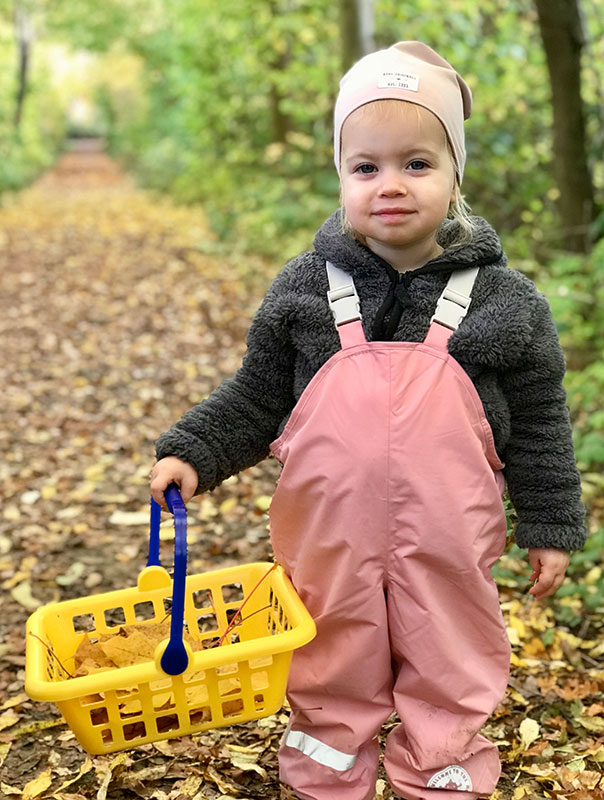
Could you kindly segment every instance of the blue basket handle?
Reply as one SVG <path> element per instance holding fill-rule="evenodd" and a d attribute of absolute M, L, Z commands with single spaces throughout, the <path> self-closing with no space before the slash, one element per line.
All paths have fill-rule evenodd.
<path fill-rule="evenodd" d="M 188 656 L 183 640 L 185 587 L 187 566 L 187 528 L 186 509 L 177 485 L 173 483 L 166 488 L 164 493 L 167 505 L 174 518 L 175 541 L 173 587 L 170 639 L 161 659 L 161 667 L 168 675 L 178 675 L 186 670 L 188 663 Z M 159 555 L 159 533 L 161 514 L 161 507 L 151 498 L 149 554 L 146 566 L 161 566 Z"/>

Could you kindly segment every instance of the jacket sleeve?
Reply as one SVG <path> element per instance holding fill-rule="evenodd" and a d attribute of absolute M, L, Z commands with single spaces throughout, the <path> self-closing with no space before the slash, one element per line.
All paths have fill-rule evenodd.
<path fill-rule="evenodd" d="M 287 278 L 284 270 L 275 280 L 269 289 L 251 325 L 247 339 L 247 351 L 240 368 L 233 377 L 224 381 L 209 397 L 192 408 L 168 431 L 159 438 L 156 444 L 156 455 L 158 459 L 168 456 L 175 456 L 189 463 L 196 469 L 199 478 L 198 493 L 214 488 L 229 476 L 257 463 L 268 455 L 270 446 L 284 417 L 290 412 L 294 404 L 293 391 L 294 354 L 286 324 Z"/>
<path fill-rule="evenodd" d="M 562 381 L 565 369 L 565 362 L 547 300 L 538 294 L 532 322 L 532 336 L 519 364 L 502 375 L 503 387 L 508 401 L 511 419 L 511 435 L 503 455 L 508 490 L 518 516 L 518 523 L 515 535 L 516 542 L 520 548 L 554 547 L 566 550 L 577 550 L 583 547 L 586 537 L 584 522 L 585 510 L 581 500 L 580 476 L 575 460 L 571 428 Z"/>

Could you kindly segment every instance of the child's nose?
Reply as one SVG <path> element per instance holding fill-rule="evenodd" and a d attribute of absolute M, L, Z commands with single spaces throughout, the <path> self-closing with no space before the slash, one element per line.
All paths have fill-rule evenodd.
<path fill-rule="evenodd" d="M 402 195 L 407 195 L 407 190 L 405 184 L 404 178 L 398 170 L 384 170 L 382 173 L 382 180 L 380 188 L 380 193 L 385 196 Z"/>

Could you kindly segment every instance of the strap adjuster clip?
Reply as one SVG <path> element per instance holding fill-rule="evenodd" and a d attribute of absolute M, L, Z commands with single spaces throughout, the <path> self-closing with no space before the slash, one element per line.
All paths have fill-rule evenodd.
<path fill-rule="evenodd" d="M 361 319 L 360 306 L 359 298 L 353 283 L 328 290 L 327 295 L 329 305 L 337 328 L 338 327 L 349 322 Z"/>
<path fill-rule="evenodd" d="M 447 286 L 438 300 L 435 312 L 430 321 L 430 323 L 435 321 L 452 330 L 456 330 L 459 326 L 467 314 L 472 298 L 462 294 L 454 290 Z"/>

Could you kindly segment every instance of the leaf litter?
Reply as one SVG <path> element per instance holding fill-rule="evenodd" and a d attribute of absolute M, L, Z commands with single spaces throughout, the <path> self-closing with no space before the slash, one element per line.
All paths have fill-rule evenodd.
<path fill-rule="evenodd" d="M 153 442 L 164 429 L 238 367 L 251 317 L 278 266 L 258 258 L 222 252 L 209 233 L 201 209 L 174 206 L 168 199 L 140 191 L 105 153 L 70 151 L 36 184 L 0 207 L 0 286 L 4 300 L 0 331 L 4 345 L 0 442 L 5 457 L 0 464 L 0 581 L 5 594 L 0 630 L 0 792 L 7 797 L 73 800 L 150 798 L 166 800 L 293 797 L 277 778 L 277 748 L 287 720 L 286 711 L 262 720 L 147 745 L 117 755 L 92 757 L 84 754 L 54 705 L 30 701 L 24 694 L 24 623 L 29 613 L 41 604 L 133 585 L 144 563 L 148 513 L 148 474 L 154 459 Z M 483 731 L 500 748 L 503 776 L 491 800 L 603 800 L 604 730 L 604 668 L 600 613 L 593 616 L 579 636 L 556 624 L 550 605 L 531 601 L 512 584 L 500 590 L 513 653 L 509 690 Z M 270 459 L 189 504 L 189 571 L 201 572 L 227 565 L 270 559 L 266 514 L 279 468 Z M 144 650 L 124 625 L 116 635 L 83 654 L 77 669 L 104 669 Z M 375 797 L 388 800 L 393 796 L 381 771 Z M 162 525 L 162 555 L 171 562 L 169 531 Z M 397 723 L 394 717 L 384 726 L 384 735 Z"/>

